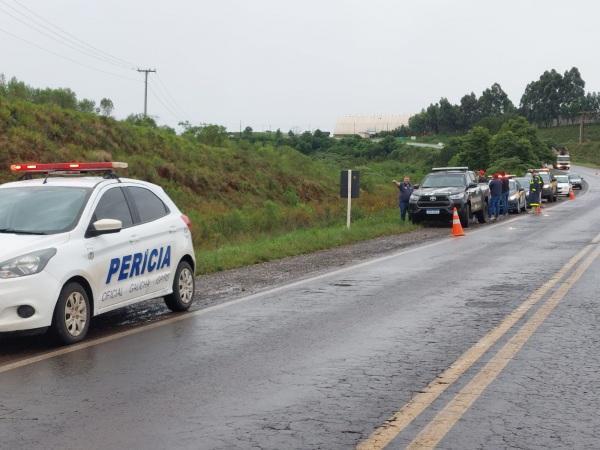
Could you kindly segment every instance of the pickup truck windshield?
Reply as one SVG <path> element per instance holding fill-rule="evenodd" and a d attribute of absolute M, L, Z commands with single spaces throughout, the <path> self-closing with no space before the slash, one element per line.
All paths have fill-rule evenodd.
<path fill-rule="evenodd" d="M 454 174 L 442 173 L 439 174 L 431 174 L 426 177 L 422 183 L 420 187 L 427 188 L 454 187 L 466 187 L 465 175 L 458 173 Z"/>
<path fill-rule="evenodd" d="M 0 233 L 29 234 L 53 234 L 68 231 L 74 228 L 85 205 L 90 189 L 86 188 L 72 187 L 47 186 L 42 187 L 20 187 L 0 189 Z"/>

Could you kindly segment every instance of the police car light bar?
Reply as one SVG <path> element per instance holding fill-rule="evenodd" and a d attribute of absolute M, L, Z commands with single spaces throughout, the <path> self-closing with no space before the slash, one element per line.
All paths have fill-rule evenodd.
<path fill-rule="evenodd" d="M 14 164 L 10 166 L 11 171 L 21 173 L 39 173 L 62 172 L 86 172 L 101 171 L 105 172 L 115 169 L 124 169 L 128 167 L 128 164 L 123 162 L 85 162 L 83 163 L 75 162 L 69 163 L 51 163 L 39 164 L 35 163 L 29 164 Z"/>

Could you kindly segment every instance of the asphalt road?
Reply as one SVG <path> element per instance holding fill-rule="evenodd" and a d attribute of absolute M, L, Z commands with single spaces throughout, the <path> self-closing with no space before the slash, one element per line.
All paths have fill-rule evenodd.
<path fill-rule="evenodd" d="M 600 307 L 597 301 L 600 246 L 593 242 L 600 232 L 600 178 L 593 170 L 578 168 L 590 185 L 587 194 L 544 210 L 543 216 L 522 216 L 467 232 L 464 238 L 445 239 L 185 315 L 73 349 L 52 351 L 35 359 L 0 363 L 0 448 L 157 448 L 226 449 L 351 448 L 361 443 L 364 448 L 403 448 L 412 444 L 413 448 L 591 448 L 599 446 L 600 330 Z"/>

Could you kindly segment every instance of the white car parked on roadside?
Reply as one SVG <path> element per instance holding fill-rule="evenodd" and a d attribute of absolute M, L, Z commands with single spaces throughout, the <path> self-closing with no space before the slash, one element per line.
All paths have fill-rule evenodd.
<path fill-rule="evenodd" d="M 92 317 L 118 308 L 162 296 L 172 311 L 186 311 L 193 301 L 195 260 L 189 221 L 160 187 L 143 181 L 118 178 L 112 169 L 128 167 L 123 163 L 60 163 L 56 164 L 17 164 L 10 167 L 13 172 L 24 174 L 25 180 L 0 185 L 0 333 L 51 327 L 62 343 L 69 344 L 82 340 L 88 331 Z M 46 177 L 34 178 L 32 174 L 42 174 Z"/>
<path fill-rule="evenodd" d="M 569 176 L 567 175 L 557 175 L 555 176 L 557 183 L 557 195 L 562 196 L 568 196 L 571 190 L 572 190 L 572 186 L 569 180 Z"/>

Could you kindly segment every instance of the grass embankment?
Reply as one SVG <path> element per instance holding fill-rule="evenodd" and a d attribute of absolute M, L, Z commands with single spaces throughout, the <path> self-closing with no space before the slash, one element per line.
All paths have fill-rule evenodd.
<path fill-rule="evenodd" d="M 0 97 L 0 168 L 15 162 L 44 162 L 86 160 L 127 161 L 130 167 L 125 175 L 149 181 L 162 186 L 192 221 L 200 272 L 209 272 L 307 252 L 383 235 L 407 231 L 409 227 L 399 225 L 396 204 L 396 189 L 389 180 L 408 174 L 420 177 L 428 166 L 431 155 L 410 149 L 390 160 L 377 162 L 325 155 L 310 157 L 284 145 L 276 146 L 226 139 L 218 145 L 207 145 L 192 138 L 176 135 L 172 130 L 139 125 L 48 105 L 37 105 L 21 101 L 9 101 Z M 338 197 L 339 171 L 343 168 L 361 169 L 361 197 L 353 202 L 354 228 L 349 232 L 345 230 L 345 202 Z M 0 183 L 15 179 L 7 170 L 0 170 Z"/>
<path fill-rule="evenodd" d="M 549 140 L 553 143 L 563 145 L 567 147 L 574 163 L 594 167 L 600 166 L 600 124 L 590 124 L 585 126 L 584 142 L 579 145 L 579 125 L 563 126 L 554 128 L 540 129 L 539 133 L 542 138 Z"/>

